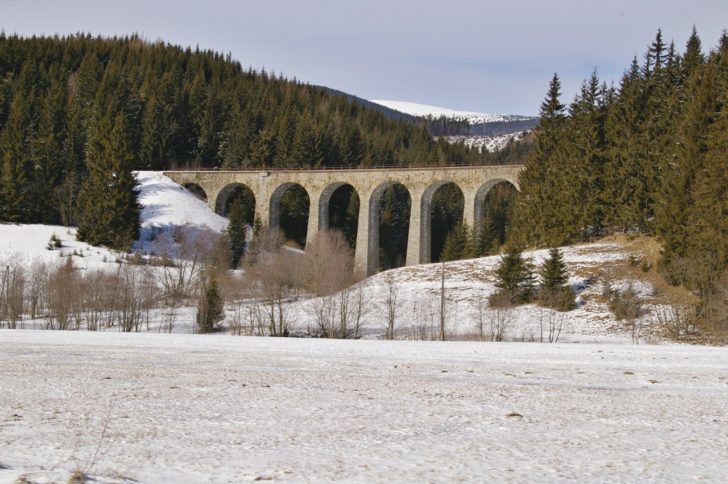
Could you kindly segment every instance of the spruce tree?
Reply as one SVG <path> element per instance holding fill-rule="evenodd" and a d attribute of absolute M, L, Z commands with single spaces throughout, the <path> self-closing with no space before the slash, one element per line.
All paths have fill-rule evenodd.
<path fill-rule="evenodd" d="M 571 288 L 568 284 L 568 276 L 562 254 L 558 248 L 552 248 L 549 252 L 549 256 L 544 262 L 540 270 L 541 282 L 540 301 L 543 305 L 564 311 L 575 308 L 575 296 Z"/>
<path fill-rule="evenodd" d="M 605 115 L 607 107 L 607 89 L 600 85 L 596 72 L 593 72 L 589 80 L 584 82 L 578 95 L 570 107 L 568 125 L 569 133 L 567 145 L 567 160 L 568 168 L 564 171 L 569 174 L 562 177 L 569 186 L 563 186 L 562 205 L 558 211 L 563 215 L 559 218 L 566 241 L 583 240 L 602 233 L 607 203 L 605 193 L 604 175 L 606 152 L 605 125 Z"/>
<path fill-rule="evenodd" d="M 33 181 L 31 190 L 33 199 L 31 210 L 32 220 L 43 223 L 56 224 L 61 221 L 56 195 L 56 191 L 65 176 L 64 169 L 66 163 L 64 150 L 66 130 L 66 98 L 64 86 L 66 80 L 54 73 L 48 90 L 42 103 L 36 130 L 30 144 L 30 150 L 33 161 Z"/>
<path fill-rule="evenodd" d="M 542 288 L 549 289 L 555 289 L 564 285 L 568 280 L 568 276 L 566 272 L 566 268 L 561 251 L 557 248 L 552 248 L 549 252 L 549 257 L 547 258 L 542 266 L 540 273 L 542 280 Z"/>
<path fill-rule="evenodd" d="M 645 115 L 643 89 L 643 80 L 636 57 L 630 68 L 622 77 L 616 99 L 608 111 L 605 129 L 608 142 L 604 173 L 605 198 L 611 202 L 606 205 L 605 222 L 612 231 L 644 228 L 647 203 L 645 196 L 646 188 L 646 179 L 641 167 L 645 165 L 647 156 L 644 140 L 644 121 Z"/>
<path fill-rule="evenodd" d="M 246 236 L 247 234 L 247 223 L 245 210 L 241 197 L 236 197 L 231 204 L 229 212 L 229 224 L 226 231 L 227 240 L 229 245 L 230 257 L 230 266 L 233 270 L 238 267 L 241 259 L 245 253 L 247 242 Z"/>
<path fill-rule="evenodd" d="M 31 133 L 33 129 L 34 116 L 32 108 L 34 95 L 32 90 L 27 95 L 17 92 L 10 106 L 10 111 L 6 125 L 1 134 L 0 141 L 0 159 L 2 163 L 0 167 L 0 220 L 18 223 L 27 223 L 32 221 L 32 206 L 34 202 L 32 190 L 33 174 L 33 161 L 31 157 L 30 147 Z"/>
<path fill-rule="evenodd" d="M 494 232 L 494 224 L 492 219 L 488 214 L 482 220 L 480 229 L 477 235 L 476 245 L 477 255 L 482 256 L 489 255 L 494 248 L 494 245 L 501 245 L 496 243 L 498 238 Z"/>
<path fill-rule="evenodd" d="M 530 263 L 523 258 L 521 250 L 514 245 L 511 245 L 505 255 L 501 257 L 499 264 L 496 270 L 496 286 L 499 290 L 491 298 L 491 302 L 497 305 L 508 305 L 529 302 L 533 296 L 534 280 L 533 270 Z"/>
<path fill-rule="evenodd" d="M 447 235 L 439 260 L 442 261 L 451 261 L 472 258 L 477 256 L 476 251 L 475 243 L 469 227 L 466 223 L 460 223 Z"/>
<path fill-rule="evenodd" d="M 79 239 L 94 245 L 104 245 L 121 250 L 127 250 L 138 236 L 140 208 L 137 201 L 136 179 L 131 171 L 134 159 L 129 147 L 125 128 L 123 115 L 119 112 L 113 119 L 109 116 L 102 117 L 90 135 L 86 158 L 89 172 L 88 176 L 83 180 L 78 200 L 79 223 L 77 235 Z"/>
<path fill-rule="evenodd" d="M 524 169 L 519 176 L 519 184 L 521 192 L 514 207 L 514 226 L 518 228 L 514 235 L 514 242 L 535 244 L 544 243 L 560 243 L 563 238 L 560 228 L 556 226 L 559 216 L 557 208 L 561 193 L 564 174 L 559 172 L 564 158 L 565 117 L 564 106 L 560 101 L 561 85 L 559 77 L 555 74 L 550 83 L 547 95 L 541 106 L 539 123 L 535 130 L 535 140 L 534 147 L 526 161 Z"/>

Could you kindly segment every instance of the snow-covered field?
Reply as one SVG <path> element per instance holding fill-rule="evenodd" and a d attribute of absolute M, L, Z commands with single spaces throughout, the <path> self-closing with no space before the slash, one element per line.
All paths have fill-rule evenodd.
<path fill-rule="evenodd" d="M 101 482 L 237 482 L 251 480 L 390 482 L 527 482 L 724 481 L 728 471 L 728 349 L 710 347 L 320 340 L 213 336 L 16 331 L 0 330 L 0 482 L 12 482 L 24 475 L 28 482 L 65 482 L 76 469 Z"/>
<path fill-rule="evenodd" d="M 467 121 L 471 124 L 476 124 L 505 121 L 512 121 L 533 119 L 532 117 L 526 116 L 507 114 L 494 114 L 454 110 L 447 108 L 403 101 L 385 100 L 370 100 L 372 102 L 403 113 L 415 116 L 438 118 L 443 116 L 457 120 Z"/>

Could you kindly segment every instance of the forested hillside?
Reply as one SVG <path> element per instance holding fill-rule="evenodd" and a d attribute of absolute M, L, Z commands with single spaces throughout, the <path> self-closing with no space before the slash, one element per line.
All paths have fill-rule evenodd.
<path fill-rule="evenodd" d="M 674 284 L 683 284 L 703 295 L 703 314 L 718 323 L 725 324 L 728 304 L 725 289 L 728 278 L 728 71 L 728 35 L 724 34 L 717 48 L 705 55 L 695 29 L 682 54 L 673 45 L 665 43 L 659 31 L 641 61 L 635 58 L 616 88 L 602 84 L 595 73 L 583 83 L 580 93 L 567 107 L 560 101 L 560 79 L 555 75 L 542 106 L 535 144 L 520 180 L 522 193 L 515 207 L 512 236 L 514 241 L 539 246 L 567 244 L 617 232 L 639 233 L 657 236 L 663 244 L 662 271 Z"/>
<path fill-rule="evenodd" d="M 494 162 L 497 156 L 434 140 L 422 126 L 391 120 L 342 96 L 330 95 L 322 89 L 263 72 L 243 69 L 240 63 L 220 54 L 145 41 L 135 36 L 109 39 L 85 35 L 25 38 L 1 34 L 0 45 L 0 221 L 79 224 L 79 235 L 90 242 L 122 247 L 136 236 L 136 207 L 130 170 L 176 167 L 224 168 L 356 166 Z M 94 221 L 84 226 L 84 217 Z"/>

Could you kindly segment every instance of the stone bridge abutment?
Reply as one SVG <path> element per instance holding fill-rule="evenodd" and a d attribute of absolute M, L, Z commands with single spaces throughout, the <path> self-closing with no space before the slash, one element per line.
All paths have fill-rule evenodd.
<path fill-rule="evenodd" d="M 163 173 L 184 187 L 192 187 L 201 197 L 203 191 L 210 208 L 225 216 L 228 199 L 237 189 L 249 189 L 255 200 L 255 212 L 266 225 L 279 226 L 281 197 L 293 185 L 300 185 L 308 194 L 310 203 L 309 207 L 307 241 L 312 240 L 319 231 L 329 228 L 329 207 L 333 193 L 343 185 L 350 185 L 359 197 L 360 203 L 355 254 L 355 272 L 362 277 L 376 273 L 379 263 L 379 208 L 385 189 L 399 183 L 408 190 L 411 201 L 406 266 L 430 262 L 431 233 L 430 212 L 433 197 L 437 189 L 451 182 L 461 189 L 464 198 L 463 221 L 476 230 L 480 228 L 485 200 L 489 190 L 498 183 L 508 182 L 518 189 L 518 175 L 523 165 L 491 165 L 483 166 L 323 170 L 181 171 L 168 171 Z"/>

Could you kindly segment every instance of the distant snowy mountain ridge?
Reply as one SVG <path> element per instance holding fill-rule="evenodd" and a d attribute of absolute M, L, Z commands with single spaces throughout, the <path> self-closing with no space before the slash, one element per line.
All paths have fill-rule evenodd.
<path fill-rule="evenodd" d="M 520 121 L 536 119 L 535 117 L 529 116 L 506 114 L 493 114 L 453 110 L 448 108 L 441 107 L 403 101 L 383 100 L 370 100 L 372 102 L 403 113 L 415 116 L 437 119 L 443 116 L 449 118 L 460 121 L 467 121 L 472 125 L 486 123 Z"/>
<path fill-rule="evenodd" d="M 523 139 L 524 132 L 517 132 L 517 133 L 495 136 L 465 136 L 461 135 L 451 136 L 444 136 L 443 138 L 450 143 L 453 144 L 462 142 L 466 146 L 472 149 L 477 149 L 482 152 L 484 150 L 491 152 L 494 152 L 500 150 L 506 146 L 511 140 L 516 141 Z"/>

